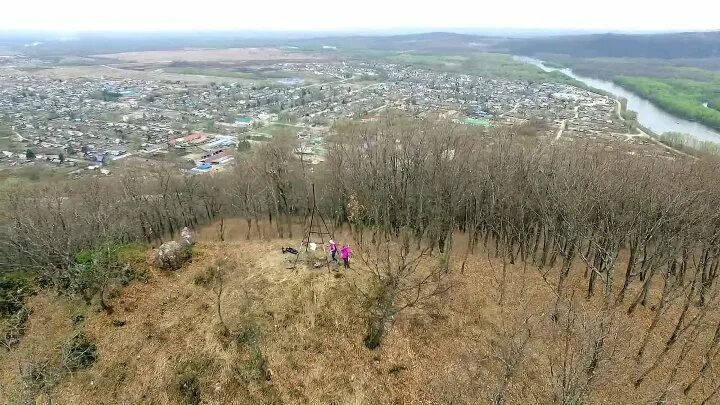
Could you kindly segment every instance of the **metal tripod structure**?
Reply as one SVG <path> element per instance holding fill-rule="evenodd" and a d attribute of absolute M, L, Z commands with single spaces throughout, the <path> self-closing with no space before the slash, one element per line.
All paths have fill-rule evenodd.
<path fill-rule="evenodd" d="M 325 263 L 329 273 L 330 271 L 330 265 L 325 248 L 325 238 L 328 237 L 328 240 L 332 239 L 332 235 L 321 213 L 317 208 L 315 190 L 315 185 L 312 183 L 312 205 L 310 219 L 308 227 L 301 244 L 305 246 L 306 254 L 309 250 L 310 243 L 318 243 L 317 238 L 319 238 L 319 242 L 322 247 Z M 297 262 L 300 255 L 298 254 L 295 258 L 292 268 L 293 270 L 297 270 Z"/>

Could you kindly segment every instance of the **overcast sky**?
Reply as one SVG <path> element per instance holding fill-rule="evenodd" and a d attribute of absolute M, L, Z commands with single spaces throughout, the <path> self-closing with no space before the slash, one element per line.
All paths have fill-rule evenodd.
<path fill-rule="evenodd" d="M 713 0 L 658 1 L 654 0 L 606 0 L 589 2 L 585 0 L 370 0 L 343 1 L 337 0 L 61 0 L 3 0 L 0 12 L 0 30 L 125 31 L 212 30 L 344 31 L 431 28 L 501 28 L 646 31 L 711 30 L 720 29 L 720 4 Z"/>

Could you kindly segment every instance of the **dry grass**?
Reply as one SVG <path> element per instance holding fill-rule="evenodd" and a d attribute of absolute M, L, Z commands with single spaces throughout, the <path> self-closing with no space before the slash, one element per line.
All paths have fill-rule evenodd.
<path fill-rule="evenodd" d="M 139 80 L 184 82 L 201 85 L 202 84 L 230 82 L 237 82 L 238 78 L 227 77 L 181 74 L 153 71 L 149 71 L 115 68 L 107 66 L 94 65 L 92 66 L 83 66 L 61 67 L 34 70 L 30 71 L 15 71 L 7 70 L 6 73 L 19 75 L 23 76 L 28 74 L 55 79 L 67 79 L 80 78 L 99 79 L 103 78 L 108 79 L 132 79 Z"/>
<path fill-rule="evenodd" d="M 362 343 L 365 328 L 362 310 L 353 287 L 366 281 L 358 267 L 337 277 L 322 269 L 288 270 L 279 248 L 292 242 L 277 239 L 266 241 L 201 242 L 190 265 L 174 273 L 155 272 L 148 283 L 130 284 L 115 301 L 113 315 L 88 310 L 83 331 L 98 344 L 98 359 L 90 369 L 65 376 L 50 396 L 55 404 L 151 403 L 155 404 L 194 403 L 186 392 L 197 392 L 200 403 L 415 404 L 443 403 L 464 404 L 490 403 L 500 392 L 509 361 L 517 360 L 516 367 L 504 389 L 505 403 L 553 403 L 554 387 L 550 367 L 560 359 L 565 349 L 562 322 L 555 324 L 550 318 L 556 296 L 534 268 L 511 265 L 503 305 L 498 305 L 500 261 L 483 254 L 472 255 L 464 274 L 453 274 L 454 287 L 445 300 L 433 302 L 429 307 L 401 312 L 381 348 L 371 352 Z M 673 325 L 661 324 L 662 335 L 652 339 L 646 355 L 638 362 L 633 356 L 653 313 L 650 308 L 640 308 L 631 318 L 623 313 L 625 308 L 609 311 L 617 317 L 607 342 L 613 354 L 601 361 L 588 403 L 646 403 L 658 398 L 681 344 L 673 348 L 667 360 L 636 389 L 631 382 L 653 361 Z M 28 333 L 16 350 L 0 359 L 1 403 L 12 402 L 20 382 L 16 362 L 29 357 L 52 358 L 72 330 L 71 315 L 78 310 L 68 301 L 44 293 L 34 298 Z M 585 301 L 579 292 L 572 307 L 577 316 L 575 344 L 583 340 L 580 324 L 592 328 L 602 311 L 601 298 Z M 224 333 L 216 312 L 216 296 L 211 278 L 207 276 L 209 263 L 226 256 L 229 264 L 220 305 L 229 334 Z M 674 384 L 666 399 L 667 403 L 698 403 L 710 393 L 713 381 L 703 381 L 686 397 L 682 395 L 682 384 Z M 675 380 L 686 381 L 700 367 L 702 346 L 688 355 Z M 578 292 L 583 290 L 582 266 L 578 266 L 573 282 Z M 230 228 L 229 239 L 245 239 L 243 228 Z M 706 342 L 710 328 L 696 339 Z M 125 326 L 113 326 L 113 319 L 126 321 Z"/>

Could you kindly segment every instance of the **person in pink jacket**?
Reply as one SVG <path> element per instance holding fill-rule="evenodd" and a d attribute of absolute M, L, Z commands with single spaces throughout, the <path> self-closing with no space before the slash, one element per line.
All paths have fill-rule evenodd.
<path fill-rule="evenodd" d="M 343 261 L 345 269 L 346 268 L 350 268 L 349 259 L 352 252 L 350 248 L 347 244 L 343 244 L 341 250 L 341 257 Z"/>
<path fill-rule="evenodd" d="M 337 245 L 335 241 L 331 239 L 329 243 L 329 248 L 331 256 L 331 258 L 333 262 L 337 262 L 337 252 L 338 250 Z"/>

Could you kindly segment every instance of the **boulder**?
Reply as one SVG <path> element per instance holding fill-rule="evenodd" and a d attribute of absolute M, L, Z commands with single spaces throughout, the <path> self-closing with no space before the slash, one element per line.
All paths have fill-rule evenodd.
<path fill-rule="evenodd" d="M 191 246 L 175 241 L 171 241 L 162 244 L 154 253 L 154 264 L 158 267 L 167 270 L 177 270 L 187 261 L 192 257 Z"/>

